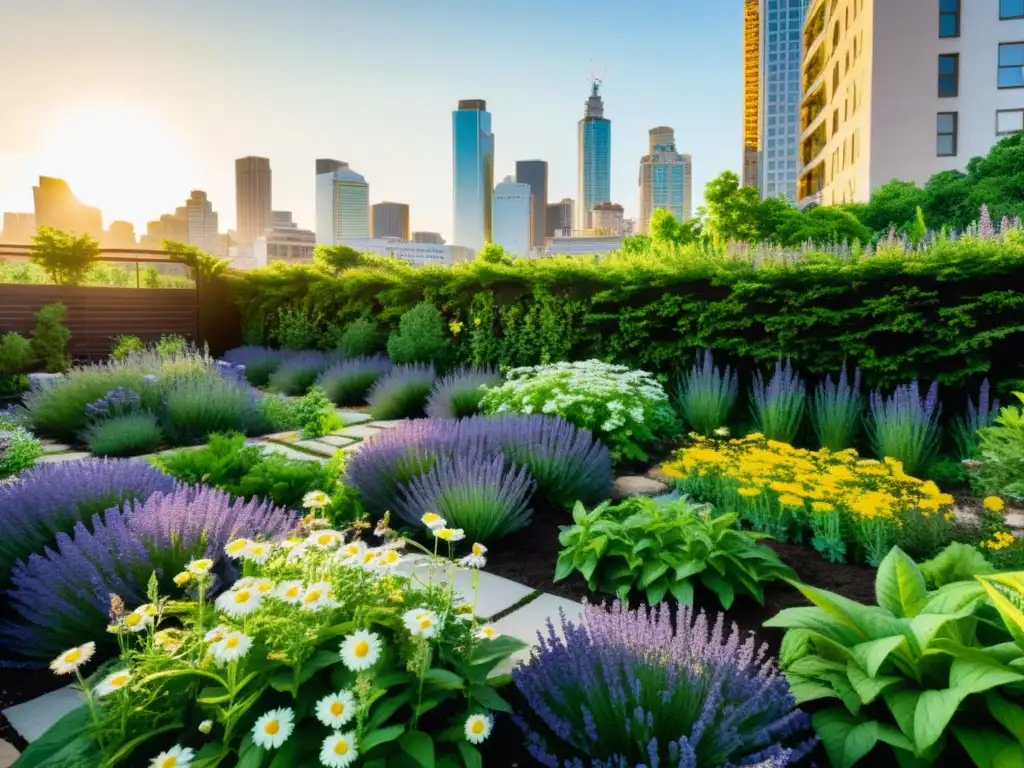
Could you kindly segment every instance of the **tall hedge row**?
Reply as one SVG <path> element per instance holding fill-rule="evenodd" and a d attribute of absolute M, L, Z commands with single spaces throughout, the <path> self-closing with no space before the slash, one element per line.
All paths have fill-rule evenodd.
<path fill-rule="evenodd" d="M 889 386 L 912 378 L 937 379 L 949 388 L 961 389 L 986 375 L 1004 391 L 1024 381 L 1024 245 L 977 238 L 939 244 L 920 254 L 884 253 L 843 260 L 818 252 L 791 264 L 755 265 L 690 249 L 603 257 L 524 260 L 509 264 L 475 261 L 448 268 L 413 268 L 380 260 L 336 272 L 324 267 L 273 267 L 233 276 L 249 343 L 273 342 L 277 312 L 282 308 L 304 308 L 318 325 L 343 324 L 360 317 L 374 318 L 386 328 L 395 326 L 401 314 L 426 298 L 464 325 L 456 340 L 462 361 L 475 364 L 528 365 L 563 359 L 599 358 L 667 374 L 691 360 L 694 348 L 707 346 L 747 368 L 791 356 L 806 373 L 821 374 L 837 371 L 845 361 L 861 365 L 868 385 Z"/>

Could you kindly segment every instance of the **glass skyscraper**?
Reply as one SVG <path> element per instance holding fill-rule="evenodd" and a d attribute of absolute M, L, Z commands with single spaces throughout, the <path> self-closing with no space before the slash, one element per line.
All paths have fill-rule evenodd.
<path fill-rule="evenodd" d="M 611 122 L 603 116 L 603 101 L 599 93 L 600 81 L 594 80 L 591 94 L 585 105 L 585 116 L 578 124 L 578 173 L 577 230 L 591 229 L 593 205 L 602 202 L 611 202 L 610 185 L 611 135 Z"/>
<path fill-rule="evenodd" d="M 783 195 L 795 204 L 797 196 L 799 129 L 799 115 L 801 91 L 802 30 L 810 0 L 761 0 L 760 25 L 761 40 L 760 49 L 761 62 L 760 113 L 760 142 L 761 154 L 759 187 L 762 197 L 767 198 Z"/>
<path fill-rule="evenodd" d="M 479 251 L 492 238 L 492 210 L 494 151 L 494 136 L 491 129 L 491 116 L 483 99 L 459 100 L 458 109 L 452 112 L 453 137 L 453 237 L 455 245 Z"/>
<path fill-rule="evenodd" d="M 641 158 L 639 178 L 640 196 L 640 234 L 648 234 L 650 220 L 655 210 L 664 209 L 670 211 L 680 222 L 692 218 L 692 157 L 676 152 L 674 130 L 666 126 L 660 126 L 649 130 L 649 154 Z"/>

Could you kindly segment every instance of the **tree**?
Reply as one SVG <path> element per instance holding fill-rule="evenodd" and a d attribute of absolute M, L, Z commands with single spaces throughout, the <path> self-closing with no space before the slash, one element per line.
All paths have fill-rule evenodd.
<path fill-rule="evenodd" d="M 750 187 L 740 187 L 739 178 L 735 172 L 726 171 L 708 183 L 705 189 L 705 199 L 707 214 L 704 228 L 716 246 L 721 246 L 731 241 L 757 242 L 763 238 L 757 227 L 757 210 L 761 202 L 757 190 Z"/>
<path fill-rule="evenodd" d="M 193 280 L 198 280 L 200 276 L 211 277 L 223 273 L 229 264 L 228 260 L 215 257 L 203 251 L 198 246 L 166 240 L 162 244 L 163 250 L 168 253 L 168 257 L 172 262 L 182 264 L 188 268 L 190 276 Z"/>
<path fill-rule="evenodd" d="M 315 247 L 314 258 L 317 263 L 328 270 L 333 271 L 336 275 L 348 269 L 363 265 L 365 261 L 363 254 L 348 246 L 343 245 L 331 247 L 323 246 Z"/>
<path fill-rule="evenodd" d="M 835 207 L 817 207 L 803 213 L 797 212 L 795 216 L 791 217 L 779 232 L 779 242 L 784 245 L 794 247 L 810 242 L 817 243 L 866 242 L 870 241 L 872 233 L 849 212 Z"/>
<path fill-rule="evenodd" d="M 908 235 L 916 248 L 927 233 L 927 228 L 922 208 L 919 205 L 916 210 L 916 216 L 914 221 L 908 230 Z"/>
<path fill-rule="evenodd" d="M 926 207 L 928 193 L 913 183 L 894 179 L 876 189 L 865 209 L 857 218 L 873 233 L 885 233 L 892 227 L 903 229 L 915 219 L 917 207 Z"/>
<path fill-rule="evenodd" d="M 30 252 L 30 261 L 42 268 L 57 285 L 77 285 L 81 283 L 98 260 L 99 248 L 97 241 L 87 234 L 78 235 L 48 227 L 39 227 L 33 236 L 33 242 Z"/>
<path fill-rule="evenodd" d="M 510 254 L 500 245 L 488 241 L 475 257 L 477 261 L 495 264 L 504 264 L 508 265 L 514 263 L 514 257 Z"/>

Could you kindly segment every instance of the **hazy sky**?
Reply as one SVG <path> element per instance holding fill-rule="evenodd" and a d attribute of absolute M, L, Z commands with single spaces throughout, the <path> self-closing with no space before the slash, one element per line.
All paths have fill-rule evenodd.
<path fill-rule="evenodd" d="M 496 138 L 495 181 L 514 172 L 515 160 L 540 158 L 550 162 L 550 200 L 576 196 L 576 122 L 582 117 L 592 59 L 605 74 L 605 115 L 612 120 L 612 196 L 634 218 L 638 212 L 638 160 L 647 150 L 647 129 L 661 124 L 675 127 L 678 150 L 693 155 L 695 208 L 707 179 L 741 164 L 742 3 L 738 0 L 615 1 L 607 0 L 458 0 L 358 2 L 351 0 L 176 0 L 11 0 L 5 5 L 0 35 L 0 211 L 32 211 L 31 185 L 38 174 L 66 176 L 83 202 L 102 207 L 105 221 L 128 219 L 142 234 L 146 222 L 183 204 L 191 189 L 207 190 L 224 230 L 235 227 L 234 158 L 250 154 L 271 158 L 274 209 L 293 211 L 300 226 L 314 228 L 314 158 L 331 157 L 348 162 L 369 181 L 371 203 L 389 199 L 410 204 L 412 229 L 439 231 L 450 239 L 452 224 L 451 112 L 462 98 L 486 98 Z"/>

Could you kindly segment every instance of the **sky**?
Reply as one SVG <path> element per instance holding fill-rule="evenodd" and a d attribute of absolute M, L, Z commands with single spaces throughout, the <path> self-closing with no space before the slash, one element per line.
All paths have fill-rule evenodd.
<path fill-rule="evenodd" d="M 648 129 L 662 124 L 675 127 L 677 149 L 694 157 L 694 208 L 701 204 L 704 184 L 724 170 L 739 170 L 742 159 L 742 2 L 738 0 L 613 1 L 609 0 L 476 0 L 381 0 L 175 0 L 12 0 L 5 8 L 0 37 L 0 211 L 32 211 L 32 186 L 40 174 L 66 178 L 82 202 L 102 208 L 105 226 L 115 219 L 131 221 L 141 235 L 147 222 L 182 205 L 193 188 L 207 191 L 224 231 L 235 226 L 234 158 L 252 154 L 271 158 L 273 209 L 292 211 L 299 226 L 315 229 L 314 161 L 318 156 L 344 160 L 369 182 L 371 203 L 387 200 L 409 203 L 412 230 L 438 231 L 450 240 L 452 225 L 451 113 L 460 99 L 486 99 L 495 135 L 495 181 L 514 174 L 515 160 L 542 159 L 549 162 L 549 201 L 577 195 L 577 126 L 588 94 L 591 65 L 603 78 L 604 115 L 612 120 L 612 197 L 635 219 L 639 210 L 638 163 L 647 150 Z"/>

